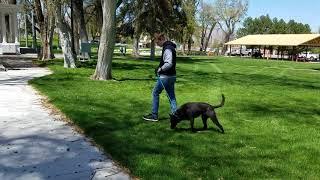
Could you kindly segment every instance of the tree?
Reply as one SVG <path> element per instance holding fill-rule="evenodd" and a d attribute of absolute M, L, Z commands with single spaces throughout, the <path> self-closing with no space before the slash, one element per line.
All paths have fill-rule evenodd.
<path fill-rule="evenodd" d="M 287 26 L 287 32 L 285 33 L 292 34 L 307 34 L 311 33 L 311 29 L 309 25 L 308 24 L 304 24 L 293 21 L 295 20 L 291 20 L 286 24 Z"/>
<path fill-rule="evenodd" d="M 117 15 L 117 36 L 120 37 L 129 37 L 134 40 L 133 41 L 133 48 L 132 55 L 136 57 L 136 58 L 139 57 L 139 42 L 141 34 L 141 29 L 137 20 L 136 19 L 137 15 L 140 11 L 137 10 L 139 1 L 133 0 L 124 0 L 124 1 L 121 7 L 119 7 Z"/>
<path fill-rule="evenodd" d="M 50 5 L 47 0 L 42 2 L 39 0 L 34 0 L 34 8 L 36 15 L 40 33 L 41 37 L 42 50 L 41 51 L 41 59 L 44 60 L 53 59 L 54 55 L 52 49 L 53 36 L 54 32 L 55 24 L 55 17 L 51 9 L 47 8 L 51 6 Z"/>
<path fill-rule="evenodd" d="M 241 37 L 252 34 L 300 34 L 311 33 L 310 25 L 306 24 L 298 23 L 293 20 L 291 20 L 287 23 L 282 19 L 278 20 L 277 18 L 271 19 L 268 14 L 265 16 L 261 16 L 257 18 L 252 19 L 254 18 L 249 17 L 244 20 L 243 27 L 238 30 L 237 33 L 237 37 Z"/>
<path fill-rule="evenodd" d="M 182 0 L 137 0 L 132 5 L 133 9 L 134 9 L 133 13 L 134 17 L 133 24 L 135 36 L 135 44 L 136 46 L 141 33 L 147 33 L 151 38 L 151 52 L 150 54 L 152 60 L 155 56 L 155 51 L 154 34 L 157 32 L 163 32 L 168 34 L 168 35 L 177 37 L 182 35 L 183 28 L 186 26 L 186 16 L 184 12 L 181 7 L 182 7 Z"/>
<path fill-rule="evenodd" d="M 75 64 L 76 56 L 73 51 L 72 49 L 71 34 L 71 28 L 65 19 L 65 14 L 63 10 L 62 12 L 62 6 L 65 4 L 60 0 L 52 0 L 53 2 L 56 20 L 57 27 L 59 31 L 61 44 L 64 57 L 64 67 L 67 68 L 75 68 L 76 66 Z"/>
<path fill-rule="evenodd" d="M 183 45 L 182 52 L 183 50 L 183 54 L 185 54 L 185 48 L 186 42 L 188 45 L 188 53 L 190 53 L 193 40 L 192 41 L 192 36 L 194 33 L 197 25 L 196 18 L 197 9 L 199 4 L 199 0 L 183 0 L 182 3 L 182 9 L 186 15 L 186 25 L 183 30 L 182 35 L 182 39 L 181 41 Z"/>
<path fill-rule="evenodd" d="M 100 35 L 100 33 L 102 25 L 102 13 L 101 0 L 85 0 L 83 9 L 84 11 L 84 24 L 85 24 L 87 29 L 87 33 L 90 34 L 93 39 L 95 39 L 97 35 Z"/>
<path fill-rule="evenodd" d="M 272 34 L 278 33 L 281 34 L 285 34 L 287 31 L 287 27 L 286 23 L 283 19 L 277 20 L 279 19 L 275 18 L 273 20 L 273 25 L 270 32 Z"/>
<path fill-rule="evenodd" d="M 200 17 L 201 31 L 200 50 L 201 51 L 206 51 L 210 39 L 213 31 L 217 23 L 217 18 L 215 15 L 215 10 L 213 6 L 209 4 L 205 3 L 201 3 Z"/>
<path fill-rule="evenodd" d="M 115 25 L 116 11 L 117 1 L 113 1 L 109 0 L 110 1 L 102 1 L 103 19 L 103 23 L 101 33 L 99 49 L 98 56 L 98 60 L 95 72 L 92 77 L 93 79 L 98 80 L 108 80 L 112 79 L 112 60 L 114 48 L 115 40 Z"/>
<path fill-rule="evenodd" d="M 73 5 L 74 9 L 74 14 L 75 18 L 73 18 L 75 21 L 75 30 L 74 34 L 76 34 L 76 36 L 80 38 L 81 43 L 87 43 L 88 41 L 88 36 L 86 28 L 85 20 L 84 16 L 83 1 L 84 0 L 72 0 Z M 75 38 L 75 44 L 77 44 L 79 41 L 79 39 Z M 88 57 L 88 54 L 84 55 L 87 57 Z M 78 46 L 74 46 L 76 47 Z M 79 46 L 78 47 L 79 49 Z"/>
<path fill-rule="evenodd" d="M 246 18 L 243 23 L 243 27 L 238 30 L 237 33 L 237 37 L 241 37 L 252 34 L 269 34 L 271 33 L 271 29 L 273 26 L 273 22 L 268 15 L 265 16 L 261 16 L 258 18 L 254 18 L 254 19 L 251 17 Z"/>
<path fill-rule="evenodd" d="M 131 37 L 133 40 L 133 55 L 137 57 L 139 56 L 138 45 L 141 34 L 145 34 L 149 36 L 151 40 L 151 59 L 154 59 L 155 53 L 154 33 L 159 32 L 165 32 L 170 36 L 182 41 L 183 30 L 185 29 L 187 20 L 185 12 L 182 7 L 183 5 L 183 1 L 198 1 L 196 0 L 124 0 L 122 5 L 117 12 L 117 29 L 119 30 L 117 33 L 118 37 L 123 36 Z"/>
<path fill-rule="evenodd" d="M 215 6 L 216 8 L 216 12 L 219 19 L 218 23 L 225 36 L 224 41 L 225 42 L 226 42 L 230 41 L 231 37 L 234 33 L 236 26 L 237 22 L 238 24 L 246 14 L 248 9 L 248 0 L 216 0 Z M 223 54 L 227 50 L 225 46 Z"/>
<path fill-rule="evenodd" d="M 161 22 L 160 18 L 161 18 L 162 13 L 160 10 L 159 1 L 163 2 L 166 0 L 159 0 L 161 1 L 153 0 L 137 0 L 135 4 L 135 13 L 134 11 L 135 17 L 134 23 L 135 33 L 135 43 L 137 43 L 133 46 L 136 46 L 138 42 L 138 39 L 143 32 L 148 33 L 151 38 L 151 42 L 150 44 L 151 48 L 150 53 L 150 57 L 153 61 L 154 60 L 155 56 L 155 42 L 153 37 L 155 33 L 159 31 L 160 27 L 159 23 Z"/>

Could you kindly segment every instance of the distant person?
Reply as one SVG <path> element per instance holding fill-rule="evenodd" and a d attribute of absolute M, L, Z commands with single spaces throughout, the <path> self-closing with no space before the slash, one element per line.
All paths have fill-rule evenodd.
<path fill-rule="evenodd" d="M 120 48 L 120 52 L 124 57 L 126 54 L 124 47 L 121 46 Z"/>
<path fill-rule="evenodd" d="M 162 54 L 158 68 L 155 69 L 155 72 L 158 78 L 153 90 L 152 95 L 153 95 L 152 104 L 152 110 L 150 114 L 143 116 L 143 119 L 149 121 L 154 121 L 154 122 L 158 121 L 159 98 L 159 96 L 165 87 L 169 100 L 172 114 L 176 111 L 177 107 L 177 103 L 176 102 L 174 86 L 176 81 L 176 45 L 172 42 L 167 39 L 164 34 L 155 34 L 155 43 L 159 46 L 163 48 L 162 50 Z"/>

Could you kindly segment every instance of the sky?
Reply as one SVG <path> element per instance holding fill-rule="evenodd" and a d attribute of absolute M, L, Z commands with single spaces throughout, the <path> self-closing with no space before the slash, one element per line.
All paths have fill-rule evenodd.
<path fill-rule="evenodd" d="M 291 19 L 304 24 L 309 24 L 313 32 L 318 32 L 320 27 L 320 0 L 249 0 L 249 7 L 248 11 L 247 16 L 253 17 L 257 17 L 268 14 L 272 18 L 276 17 L 279 19 L 284 19 L 287 23 Z M 215 0 L 205 0 L 208 2 L 212 2 Z"/>

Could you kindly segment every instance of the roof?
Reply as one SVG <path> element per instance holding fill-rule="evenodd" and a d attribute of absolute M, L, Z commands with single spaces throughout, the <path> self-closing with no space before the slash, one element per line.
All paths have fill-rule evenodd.
<path fill-rule="evenodd" d="M 320 46 L 320 34 L 261 34 L 257 35 L 250 35 L 225 43 L 225 45 L 255 45 L 276 46 Z"/>
<path fill-rule="evenodd" d="M 23 6 L 21 5 L 12 4 L 8 4 L 0 3 L 0 12 L 3 13 L 11 13 L 16 12 L 21 10 Z"/>

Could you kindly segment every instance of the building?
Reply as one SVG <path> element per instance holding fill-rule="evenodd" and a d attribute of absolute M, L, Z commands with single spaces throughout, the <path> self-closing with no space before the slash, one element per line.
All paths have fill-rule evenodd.
<path fill-rule="evenodd" d="M 19 35 L 17 24 L 17 13 L 19 12 L 20 8 L 18 5 L 5 3 L 1 3 L 3 1 L 0 1 L 0 50 L 0 54 L 20 54 L 20 50 Z"/>
<path fill-rule="evenodd" d="M 296 59 L 298 53 L 304 51 L 307 57 L 308 52 L 310 48 L 320 47 L 320 34 L 261 34 L 257 35 L 250 35 L 228 42 L 224 44 L 228 47 L 230 53 L 233 46 L 240 47 L 240 54 L 244 54 L 241 51 L 243 50 L 243 46 L 254 48 L 258 48 L 258 51 L 262 53 L 265 58 L 277 58 L 286 56 L 287 58 L 292 60 Z M 252 53 L 251 55 L 253 55 L 253 51 Z"/>

